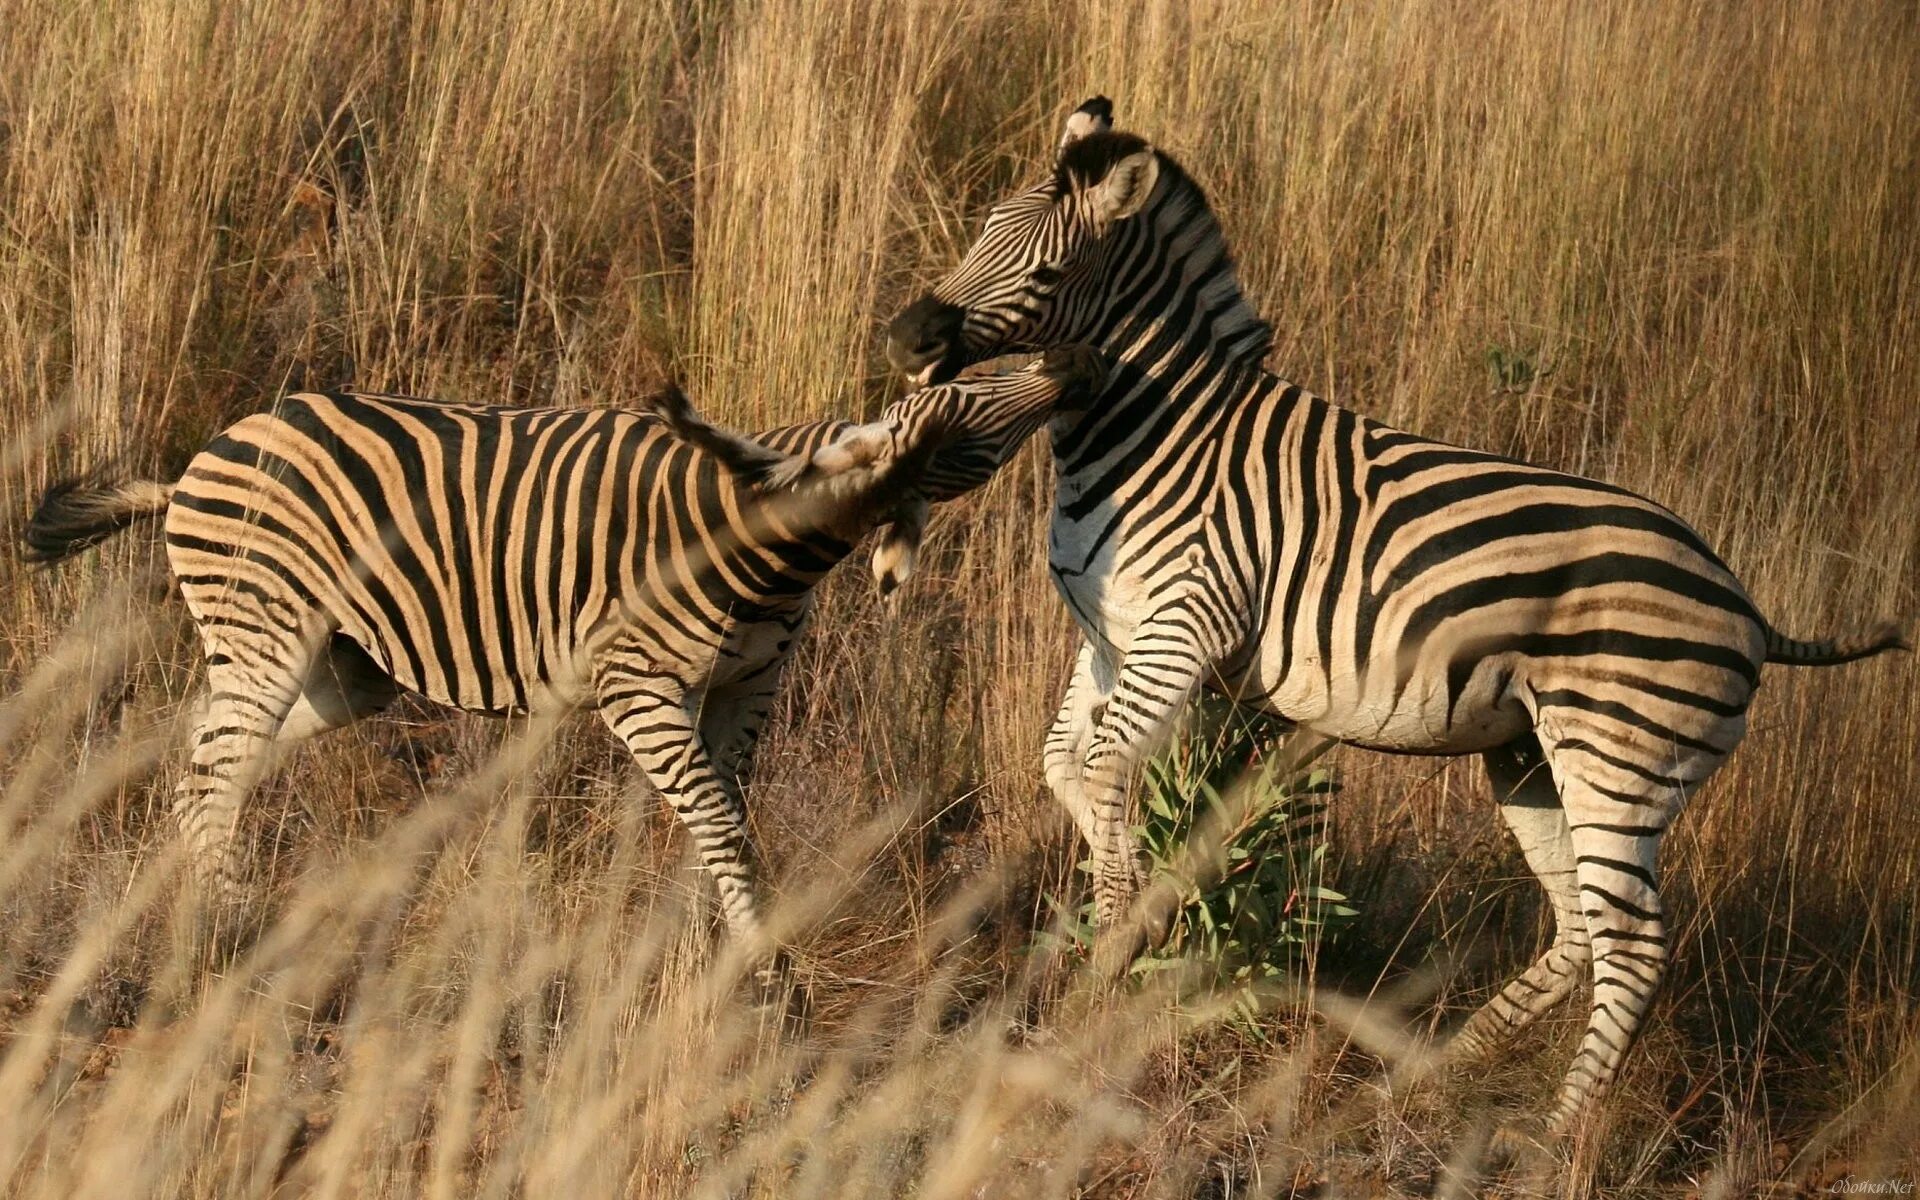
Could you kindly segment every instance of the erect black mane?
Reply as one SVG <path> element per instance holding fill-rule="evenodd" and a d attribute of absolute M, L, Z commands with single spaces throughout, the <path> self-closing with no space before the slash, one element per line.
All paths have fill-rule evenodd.
<path fill-rule="evenodd" d="M 1115 163 L 1150 146 L 1149 142 L 1136 134 L 1114 131 L 1090 133 L 1071 143 L 1061 153 L 1056 164 L 1056 181 L 1063 191 L 1076 186 L 1089 186 L 1103 179 Z"/>
<path fill-rule="evenodd" d="M 1116 131 L 1091 133 L 1069 144 L 1060 154 L 1056 164 L 1055 183 L 1062 194 L 1099 183 L 1119 160 L 1153 147 L 1140 135 Z M 1209 241 L 1221 260 L 1230 266 L 1234 261 L 1216 213 L 1200 185 L 1165 151 L 1154 149 L 1160 168 L 1160 187 L 1190 220 L 1197 211 L 1216 226 L 1217 236 Z M 1236 332 L 1236 340 L 1256 362 L 1264 358 L 1271 348 L 1271 327 L 1255 313 L 1243 296 L 1240 302 L 1246 304 L 1249 320 Z"/>

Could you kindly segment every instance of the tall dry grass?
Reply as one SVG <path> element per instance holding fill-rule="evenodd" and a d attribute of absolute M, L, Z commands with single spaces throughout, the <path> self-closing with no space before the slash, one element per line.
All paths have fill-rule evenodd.
<path fill-rule="evenodd" d="M 116 459 L 171 472 L 210 431 L 289 387 L 349 384 L 510 403 L 622 403 L 674 368 L 715 415 L 748 426 L 875 407 L 889 395 L 875 324 L 959 254 L 985 202 L 1042 168 L 1062 112 L 1099 90 L 1210 187 L 1277 341 L 1274 368 L 1385 420 L 1640 487 L 1696 522 L 1780 626 L 1805 635 L 1919 609 L 1920 19 L 1906 3 L 1111 4 L 833 0 L 140 3 L 18 0 L 0 23 L 0 511 L 23 515 L 51 475 Z M 816 1008 L 809 1026 L 783 1035 L 733 999 L 702 892 L 670 823 L 591 722 L 508 729 L 416 707 L 302 748 L 247 816 L 256 900 L 205 950 L 162 819 L 195 655 L 140 537 L 52 573 L 1 565 L 0 1166 L 8 1195 L 1289 1195 L 1468 1190 L 1490 1122 L 1540 1106 L 1569 1054 L 1576 1015 L 1554 1020 L 1477 1078 L 1409 1084 L 1422 1041 L 1530 956 L 1544 931 L 1533 887 L 1492 816 L 1476 766 L 1343 755 L 1334 876 L 1366 915 L 1257 1030 L 1180 1009 L 1158 994 L 1094 1001 L 1028 946 L 1074 855 L 1036 766 L 1071 640 L 1040 563 L 1049 484 L 1037 450 L 940 524 L 903 611 L 887 617 L 855 570 L 831 583 L 762 756 L 752 800 Z M 1749 740 L 1670 839 L 1677 967 L 1641 1050 L 1565 1170 L 1522 1162 L 1499 1186 L 1544 1195 L 1783 1192 L 1920 1172 L 1919 671 L 1903 656 L 1825 672 L 1770 670 Z"/>

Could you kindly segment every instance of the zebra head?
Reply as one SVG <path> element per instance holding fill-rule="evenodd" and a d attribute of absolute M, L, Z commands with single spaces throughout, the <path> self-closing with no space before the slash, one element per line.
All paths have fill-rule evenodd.
<path fill-rule="evenodd" d="M 1059 413 L 1083 408 L 1108 380 L 1108 361 L 1092 347 L 1072 343 L 1040 353 L 1005 356 L 970 366 L 948 383 L 922 388 L 894 403 L 873 423 L 840 425 L 828 440 L 795 454 L 750 436 L 716 426 L 700 415 L 677 385 L 671 383 L 647 402 L 672 436 L 714 457 L 732 477 L 769 501 L 787 498 L 787 523 L 819 521 L 852 540 L 876 525 L 882 530 L 873 571 L 883 594 L 889 594 L 910 575 L 932 504 L 955 499 L 986 483 L 1039 427 Z"/>
<path fill-rule="evenodd" d="M 887 328 L 887 354 L 893 365 L 921 385 L 950 379 L 964 365 L 1007 351 L 1092 341 L 1105 312 L 1115 266 L 1140 239 L 1138 217 L 1149 208 L 1164 177 L 1173 175 L 1158 152 L 1141 137 L 1112 130 L 1112 103 L 1102 96 L 1084 102 L 1066 121 L 1053 172 L 1046 180 L 993 206 L 981 234 L 957 268 L 927 294 L 903 309 Z"/>
<path fill-rule="evenodd" d="M 883 596 L 891 596 L 912 573 L 931 504 L 952 500 L 986 483 L 1040 425 L 1062 411 L 1082 407 L 1104 387 L 1110 367 L 1092 347 L 1073 343 L 1036 354 L 1003 357 L 970 366 L 949 383 L 923 388 L 893 405 L 878 424 L 857 427 L 814 456 L 815 468 L 845 452 L 858 453 L 863 443 L 874 447 L 871 458 L 890 451 L 897 460 L 914 460 L 911 480 L 903 480 L 901 492 L 886 520 L 872 558 L 872 571 Z"/>

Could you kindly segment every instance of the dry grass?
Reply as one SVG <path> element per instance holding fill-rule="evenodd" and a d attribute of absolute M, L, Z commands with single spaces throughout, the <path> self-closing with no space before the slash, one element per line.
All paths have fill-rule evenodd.
<path fill-rule="evenodd" d="M 1064 110 L 1098 90 L 1209 184 L 1278 341 L 1274 368 L 1391 422 L 1638 486 L 1694 520 L 1780 625 L 1803 636 L 1919 610 L 1920 20 L 1908 3 L 1145 4 L 785 0 L 739 5 L 592 0 L 18 4 L 0 24 L 0 510 L 22 515 L 50 475 L 117 456 L 174 471 L 210 431 L 289 386 L 349 383 L 490 401 L 619 404 L 675 363 L 708 412 L 745 426 L 875 407 L 889 394 L 874 324 L 957 256 L 984 202 L 1040 167 Z M 1343 754 L 1335 878 L 1367 915 L 1257 1031 L 1178 1011 L 1157 995 L 1093 1002 L 1028 947 L 1044 890 L 1070 887 L 1072 846 L 1039 781 L 1039 745 L 1071 646 L 1040 555 L 1050 486 L 1037 450 L 944 520 L 902 613 L 887 620 L 856 571 L 833 582 L 763 755 L 753 802 L 817 1006 L 811 1026 L 782 1038 L 736 1001 L 677 833 L 592 723 L 510 730 L 418 707 L 303 748 L 247 818 L 258 899 L 220 959 L 197 952 L 162 819 L 194 655 L 139 538 L 51 574 L 0 563 L 0 1170 L 8 1196 L 414 1195 L 1259 1196 L 1465 1190 L 1489 1122 L 1542 1105 L 1570 1050 L 1576 1017 L 1553 1020 L 1482 1077 L 1382 1091 L 1383 1074 L 1534 951 L 1543 919 L 1473 766 Z M 1522 1163 L 1497 1186 L 1522 1195 L 1748 1194 L 1920 1173 L 1919 669 L 1898 657 L 1823 672 L 1770 669 L 1750 737 L 1668 846 L 1679 961 L 1641 1050 L 1566 1170 Z"/>

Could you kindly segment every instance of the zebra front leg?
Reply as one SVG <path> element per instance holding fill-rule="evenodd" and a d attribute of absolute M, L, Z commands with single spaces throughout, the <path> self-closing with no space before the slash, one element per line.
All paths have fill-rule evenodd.
<path fill-rule="evenodd" d="M 1586 920 L 1583 916 L 1572 837 L 1556 785 L 1533 734 L 1483 755 L 1501 814 L 1515 837 L 1529 867 L 1544 890 L 1556 921 L 1553 941 L 1537 960 L 1472 1014 L 1447 1046 L 1446 1057 L 1455 1062 L 1482 1057 L 1503 1045 L 1532 1022 L 1567 999 L 1589 969 L 1591 955 Z"/>
<path fill-rule="evenodd" d="M 697 723 L 701 738 L 724 785 L 744 801 L 744 790 L 760 735 L 775 697 L 780 664 L 775 664 L 765 673 L 766 678 L 706 691 Z"/>
<path fill-rule="evenodd" d="M 758 676 L 706 694 L 699 718 L 699 732 L 723 785 L 738 799 L 744 811 L 747 784 L 757 744 L 775 697 L 782 660 L 769 664 Z M 804 1023 L 812 1010 L 812 997 L 804 978 L 793 971 L 793 964 L 787 948 L 776 943 L 754 976 L 758 1003 L 783 1012 L 784 1020 Z"/>
<path fill-rule="evenodd" d="M 1047 783 L 1056 801 L 1066 810 L 1090 851 L 1098 844 L 1099 834 L 1095 813 L 1086 796 L 1083 777 L 1089 745 L 1114 685 L 1115 672 L 1089 641 L 1082 640 L 1066 690 L 1044 746 L 1044 770 Z M 1135 883 L 1144 884 L 1143 875 Z"/>
<path fill-rule="evenodd" d="M 671 807 L 692 838 L 701 866 L 713 879 L 729 934 L 754 964 L 756 979 L 765 986 L 777 982 L 779 962 L 763 923 L 756 887 L 756 862 L 743 803 L 717 767 L 699 728 L 698 694 L 665 677 L 608 672 L 598 684 L 598 705 L 602 718 L 627 747 L 645 776 Z"/>
<path fill-rule="evenodd" d="M 1096 916 L 1100 930 L 1093 967 L 1102 978 L 1117 979 L 1145 947 L 1163 940 L 1173 915 L 1163 896 L 1147 890 L 1148 903 L 1135 910 L 1136 881 L 1141 873 L 1127 822 L 1128 797 L 1137 766 L 1158 749 L 1193 695 L 1213 660 L 1192 613 L 1169 608 L 1137 628 L 1090 743 L 1082 779 L 1085 797 L 1094 819 L 1093 859 Z"/>

